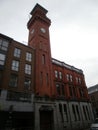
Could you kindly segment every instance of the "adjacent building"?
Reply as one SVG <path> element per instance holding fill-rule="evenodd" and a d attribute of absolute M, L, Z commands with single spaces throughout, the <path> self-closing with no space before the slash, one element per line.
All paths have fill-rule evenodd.
<path fill-rule="evenodd" d="M 98 117 L 98 84 L 95 85 L 88 88 L 88 94 L 89 94 L 92 105 L 95 118 Z"/>
<path fill-rule="evenodd" d="M 28 40 L 28 46 L 18 42 L 11 38 L 0 33 L 0 123 L 1 121 L 0 127 L 2 130 L 6 128 L 12 128 L 34 130 L 73 130 L 85 128 L 89 127 L 89 126 L 93 119 L 93 114 L 91 104 L 89 98 L 84 75 L 82 70 L 58 60 L 51 57 L 51 50 L 50 43 L 49 28 L 51 24 L 51 21 L 46 15 L 48 11 L 44 8 L 37 3 L 31 12 L 31 17 L 27 24 L 27 27 L 29 31 Z"/>

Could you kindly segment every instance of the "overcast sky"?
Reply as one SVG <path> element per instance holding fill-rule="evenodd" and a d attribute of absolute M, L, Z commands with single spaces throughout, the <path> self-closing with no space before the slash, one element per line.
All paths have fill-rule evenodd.
<path fill-rule="evenodd" d="M 89 87 L 98 83 L 98 50 L 97 46 L 98 42 L 98 0 L 0 0 L 0 33 L 2 33 L 20 42 L 27 44 L 28 40 L 28 36 L 27 23 L 29 19 L 30 15 L 29 14 L 37 2 L 38 3 L 40 4 L 49 11 L 48 12 L 47 16 L 51 19 L 50 36 L 51 48 L 52 57 L 65 62 L 66 63 L 74 66 L 78 68 L 83 70 L 85 77 L 87 87 Z"/>

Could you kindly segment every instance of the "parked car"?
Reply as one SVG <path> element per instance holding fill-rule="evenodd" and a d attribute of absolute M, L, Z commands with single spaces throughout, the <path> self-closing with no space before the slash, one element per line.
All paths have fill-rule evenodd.
<path fill-rule="evenodd" d="M 98 119 L 97 117 L 91 125 L 91 128 L 89 129 L 94 130 L 98 130 Z"/>

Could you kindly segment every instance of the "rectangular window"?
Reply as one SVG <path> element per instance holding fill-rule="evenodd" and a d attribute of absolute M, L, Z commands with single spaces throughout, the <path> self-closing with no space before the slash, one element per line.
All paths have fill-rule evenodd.
<path fill-rule="evenodd" d="M 32 61 L 32 54 L 28 52 L 26 52 L 26 60 L 30 62 Z"/>
<path fill-rule="evenodd" d="M 79 77 L 79 84 L 81 84 L 81 79 Z"/>
<path fill-rule="evenodd" d="M 84 93 L 83 89 L 80 88 L 79 90 L 81 98 L 82 97 L 86 96 L 84 94 Z"/>
<path fill-rule="evenodd" d="M 75 98 L 77 94 L 76 93 L 76 88 L 74 86 L 70 85 L 69 88 L 70 96 L 74 98 Z"/>
<path fill-rule="evenodd" d="M 73 88 L 74 87 L 70 86 L 69 87 L 70 96 L 73 96 Z"/>
<path fill-rule="evenodd" d="M 30 90 L 31 82 L 32 81 L 28 78 L 25 78 L 24 85 L 24 86 L 26 90 Z"/>
<path fill-rule="evenodd" d="M 48 86 L 49 83 L 49 77 L 47 72 L 46 77 L 46 82 Z"/>
<path fill-rule="evenodd" d="M 61 89 L 63 97 L 65 95 L 65 91 L 64 86 L 65 85 L 61 84 Z"/>
<path fill-rule="evenodd" d="M 85 111 L 85 106 L 83 106 L 83 110 L 86 121 L 87 120 L 86 109 Z"/>
<path fill-rule="evenodd" d="M 73 80 L 72 75 L 70 75 L 70 80 L 72 83 Z"/>
<path fill-rule="evenodd" d="M 90 120 L 90 117 L 88 107 L 86 105 L 86 109 L 89 120 Z"/>
<path fill-rule="evenodd" d="M 80 116 L 79 109 L 78 105 L 76 105 L 76 109 L 78 118 L 78 120 L 80 120 Z"/>
<path fill-rule="evenodd" d="M 30 76 L 31 72 L 31 65 L 27 64 L 25 64 L 25 74 L 29 74 Z"/>
<path fill-rule="evenodd" d="M 66 115 L 65 118 L 66 116 L 66 121 L 68 121 L 68 117 L 67 106 L 66 104 L 63 104 L 64 110 L 64 114 Z"/>
<path fill-rule="evenodd" d="M 76 83 L 78 83 L 78 77 L 76 77 Z"/>
<path fill-rule="evenodd" d="M 14 101 L 27 102 L 31 102 L 31 94 L 19 92 L 8 91 L 7 96 L 7 100 Z"/>
<path fill-rule="evenodd" d="M 0 39 L 0 49 L 6 51 L 7 51 L 7 50 L 9 43 L 9 42 L 3 39 Z"/>
<path fill-rule="evenodd" d="M 0 65 L 4 65 L 5 61 L 5 57 L 6 57 L 4 54 L 0 54 Z"/>
<path fill-rule="evenodd" d="M 62 72 L 59 72 L 59 78 L 62 79 Z"/>
<path fill-rule="evenodd" d="M 42 64 L 45 64 L 45 55 L 43 53 L 42 58 Z"/>
<path fill-rule="evenodd" d="M 19 61 L 13 60 L 12 63 L 12 70 L 17 71 L 19 70 Z"/>
<path fill-rule="evenodd" d="M 17 87 L 18 77 L 17 75 L 13 74 L 12 74 L 10 78 L 9 86 L 13 87 Z"/>
<path fill-rule="evenodd" d="M 70 78 L 69 74 L 66 75 L 67 81 L 71 80 L 70 79 Z"/>
<path fill-rule="evenodd" d="M 40 82 L 42 86 L 43 83 L 43 72 L 41 72 L 40 75 Z"/>
<path fill-rule="evenodd" d="M 56 85 L 57 94 L 60 95 L 60 86 L 61 85 L 57 84 Z"/>
<path fill-rule="evenodd" d="M 55 70 L 55 78 L 58 78 L 58 72 L 59 71 Z"/>
<path fill-rule="evenodd" d="M 14 56 L 18 58 L 20 58 L 21 50 L 17 48 L 15 48 L 14 52 Z"/>
<path fill-rule="evenodd" d="M 75 107 L 76 106 L 72 105 L 72 109 L 74 117 L 74 120 L 77 120 L 76 114 Z"/>
<path fill-rule="evenodd" d="M 59 111 L 61 115 L 62 123 L 64 121 L 62 108 L 62 104 L 59 104 Z"/>

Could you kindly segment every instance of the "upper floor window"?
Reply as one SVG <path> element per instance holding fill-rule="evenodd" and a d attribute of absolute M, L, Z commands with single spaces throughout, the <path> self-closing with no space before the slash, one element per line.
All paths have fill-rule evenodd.
<path fill-rule="evenodd" d="M 81 84 L 82 83 L 81 78 L 76 77 L 76 83 Z"/>
<path fill-rule="evenodd" d="M 59 83 L 56 83 L 56 87 L 57 95 L 60 96 L 64 96 L 65 94 L 65 92 L 64 85 Z"/>
<path fill-rule="evenodd" d="M 78 77 L 76 77 L 76 83 L 78 83 Z"/>
<path fill-rule="evenodd" d="M 67 81 L 71 80 L 70 79 L 70 77 L 68 73 L 66 76 L 67 77 Z"/>
<path fill-rule="evenodd" d="M 9 43 L 8 41 L 1 39 L 0 40 L 0 49 L 6 51 L 7 51 L 7 50 Z"/>
<path fill-rule="evenodd" d="M 19 61 L 13 60 L 12 63 L 12 70 L 17 71 L 19 70 Z"/>
<path fill-rule="evenodd" d="M 0 65 L 4 65 L 5 61 L 5 55 L 4 54 L 0 54 Z"/>
<path fill-rule="evenodd" d="M 42 86 L 43 82 L 43 72 L 41 72 L 40 75 L 40 83 Z"/>
<path fill-rule="evenodd" d="M 49 76 L 47 72 L 46 77 L 46 82 L 48 86 L 49 83 Z"/>
<path fill-rule="evenodd" d="M 75 98 L 77 94 L 76 93 L 76 88 L 74 86 L 70 85 L 69 84 L 69 88 L 70 96 L 74 98 Z"/>
<path fill-rule="evenodd" d="M 21 50 L 17 48 L 15 48 L 14 52 L 14 56 L 20 58 Z"/>
<path fill-rule="evenodd" d="M 62 72 L 59 72 L 59 78 L 62 79 Z"/>
<path fill-rule="evenodd" d="M 56 84 L 57 95 L 60 95 L 60 85 L 58 84 Z"/>
<path fill-rule="evenodd" d="M 72 83 L 73 79 L 72 75 L 70 75 L 70 76 L 70 80 Z"/>
<path fill-rule="evenodd" d="M 31 65 L 27 64 L 25 64 L 25 73 L 30 75 L 31 73 Z"/>
<path fill-rule="evenodd" d="M 73 80 L 73 78 L 71 74 L 67 74 L 66 77 L 67 77 L 67 81 L 68 81 L 72 82 Z"/>
<path fill-rule="evenodd" d="M 42 57 L 42 64 L 45 64 L 45 54 L 43 54 Z"/>
<path fill-rule="evenodd" d="M 85 95 L 83 89 L 80 88 L 79 90 L 80 94 L 81 97 L 85 97 Z"/>
<path fill-rule="evenodd" d="M 81 79 L 79 77 L 79 84 L 81 84 Z"/>
<path fill-rule="evenodd" d="M 55 70 L 55 78 L 58 78 L 58 72 L 59 71 Z"/>
<path fill-rule="evenodd" d="M 28 52 L 26 52 L 26 60 L 30 62 L 31 62 L 32 58 L 32 54 Z"/>

